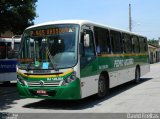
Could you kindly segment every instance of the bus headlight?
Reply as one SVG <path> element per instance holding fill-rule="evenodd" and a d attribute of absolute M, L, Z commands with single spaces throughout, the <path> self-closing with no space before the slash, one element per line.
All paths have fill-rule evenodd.
<path fill-rule="evenodd" d="M 62 85 L 67 85 L 73 81 L 77 79 L 76 74 L 76 72 L 74 72 L 64 80 Z"/>
<path fill-rule="evenodd" d="M 23 79 L 20 75 L 17 75 L 17 80 L 20 84 L 24 86 L 27 85 L 27 82 L 24 80 Z"/>

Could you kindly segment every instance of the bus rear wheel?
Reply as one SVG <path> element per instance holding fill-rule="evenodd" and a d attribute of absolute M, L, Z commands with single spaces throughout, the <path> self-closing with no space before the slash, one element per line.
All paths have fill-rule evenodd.
<path fill-rule="evenodd" d="M 140 70 L 137 66 L 135 73 L 135 83 L 139 83 L 140 81 Z"/>
<path fill-rule="evenodd" d="M 101 75 L 98 82 L 98 89 L 97 98 L 104 98 L 108 92 L 109 90 L 109 85 L 108 85 L 106 80 L 104 76 L 102 75 Z"/>

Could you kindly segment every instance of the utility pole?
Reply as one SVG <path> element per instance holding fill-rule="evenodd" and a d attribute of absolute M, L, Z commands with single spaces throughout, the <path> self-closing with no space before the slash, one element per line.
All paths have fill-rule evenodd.
<path fill-rule="evenodd" d="M 131 11 L 131 4 L 129 4 L 129 31 L 132 32 L 132 24 Z"/>

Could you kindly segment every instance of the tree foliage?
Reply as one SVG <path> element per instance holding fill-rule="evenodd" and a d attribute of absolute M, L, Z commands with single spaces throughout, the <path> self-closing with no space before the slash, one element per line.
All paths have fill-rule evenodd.
<path fill-rule="evenodd" d="M 34 22 L 33 21 L 36 16 L 36 4 L 37 0 L 0 0 L 0 33 L 4 33 L 6 31 L 11 31 L 15 34 L 21 34 L 25 28 L 29 26 L 34 24 Z"/>

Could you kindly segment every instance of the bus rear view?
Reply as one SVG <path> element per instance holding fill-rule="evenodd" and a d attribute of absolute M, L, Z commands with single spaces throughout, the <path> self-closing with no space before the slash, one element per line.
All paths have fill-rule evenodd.
<path fill-rule="evenodd" d="M 21 39 L 20 36 L 15 37 L 14 35 L 12 38 L 1 38 L 0 36 L 0 83 L 2 83 L 9 84 L 11 80 L 12 81 L 16 81 L 16 69 L 17 59 L 17 55 L 19 50 L 20 42 Z"/>

